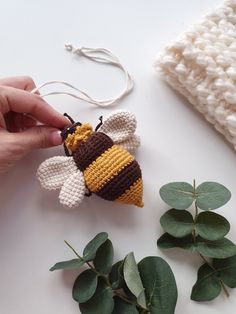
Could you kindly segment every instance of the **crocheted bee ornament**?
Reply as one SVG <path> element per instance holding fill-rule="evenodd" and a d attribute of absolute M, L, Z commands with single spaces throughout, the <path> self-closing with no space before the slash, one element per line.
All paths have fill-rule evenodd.
<path fill-rule="evenodd" d="M 139 164 L 131 153 L 140 145 L 140 138 L 135 134 L 136 126 L 136 120 L 133 114 L 127 111 L 116 111 L 107 116 L 103 122 L 100 116 L 100 122 L 94 130 L 89 123 L 76 123 L 71 119 L 72 125 L 62 131 L 61 135 L 63 139 L 65 151 L 67 156 L 58 156 L 50 158 L 43 162 L 39 167 L 37 174 L 39 180 L 43 188 L 51 190 L 60 189 L 59 199 L 62 204 L 71 208 L 79 206 L 83 200 L 85 195 L 89 196 L 94 193 L 106 200 L 127 204 L 132 204 L 142 208 L 143 186 L 141 171 Z"/>

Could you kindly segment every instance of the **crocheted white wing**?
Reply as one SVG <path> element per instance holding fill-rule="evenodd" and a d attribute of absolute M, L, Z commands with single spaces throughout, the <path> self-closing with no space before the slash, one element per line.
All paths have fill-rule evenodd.
<path fill-rule="evenodd" d="M 37 176 L 43 188 L 51 190 L 61 189 L 59 199 L 62 204 L 71 208 L 76 207 L 81 203 L 84 197 L 85 191 L 85 184 L 83 175 L 81 171 L 77 167 L 72 157 L 62 156 L 57 156 L 48 159 L 43 162 L 39 167 L 37 172 Z"/>
<path fill-rule="evenodd" d="M 100 131 L 108 135 L 112 139 L 114 143 L 122 146 L 129 151 L 133 153 L 140 145 L 140 137 L 135 134 L 137 123 L 135 116 L 130 112 L 126 110 L 117 110 L 108 115 L 104 118 L 103 123 L 99 130 Z"/>
<path fill-rule="evenodd" d="M 78 171 L 71 175 L 70 175 L 63 185 L 60 192 L 59 197 L 60 203 L 70 208 L 77 207 L 78 207 L 83 200 L 84 199 L 85 191 L 85 184 L 83 174 L 80 170 L 76 170 Z"/>

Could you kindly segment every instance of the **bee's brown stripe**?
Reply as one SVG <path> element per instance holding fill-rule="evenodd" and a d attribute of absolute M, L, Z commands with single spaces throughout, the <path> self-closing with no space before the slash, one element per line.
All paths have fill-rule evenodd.
<path fill-rule="evenodd" d="M 130 163 L 123 169 L 113 178 L 100 190 L 96 193 L 96 194 L 105 199 L 110 201 L 115 200 L 121 196 L 127 189 L 129 189 L 132 184 L 140 178 L 141 178 L 141 171 L 139 165 L 136 160 L 134 160 Z"/>
<path fill-rule="evenodd" d="M 125 193 L 115 200 L 116 202 L 126 204 L 133 204 L 139 207 L 143 207 L 144 205 L 142 200 L 143 190 L 143 185 L 142 178 L 139 178 L 129 189 L 125 191 Z"/>
<path fill-rule="evenodd" d="M 103 153 L 108 149 L 113 146 L 113 141 L 106 134 L 99 132 L 94 132 L 88 139 L 87 141 L 79 146 L 73 155 L 74 160 L 78 168 L 82 171 L 83 171 L 94 161 Z"/>
<path fill-rule="evenodd" d="M 96 193 L 100 190 L 119 173 L 123 169 L 134 160 L 134 157 L 125 149 L 118 145 L 114 145 L 102 154 L 86 168 L 84 172 L 83 171 L 85 182 L 87 187 L 91 192 Z"/>

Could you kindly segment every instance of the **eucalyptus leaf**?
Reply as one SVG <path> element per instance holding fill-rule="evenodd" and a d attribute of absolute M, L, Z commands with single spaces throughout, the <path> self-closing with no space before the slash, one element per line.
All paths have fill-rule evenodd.
<path fill-rule="evenodd" d="M 200 238 L 202 237 L 197 237 L 196 244 L 197 251 L 204 256 L 214 258 L 225 258 L 230 257 L 234 255 L 236 255 L 236 247 L 231 241 L 226 238 L 223 238 L 219 240 L 214 241 L 210 241 Z"/>
<path fill-rule="evenodd" d="M 83 259 L 86 261 L 90 261 L 94 259 L 96 255 L 96 253 L 98 249 L 108 238 L 108 234 L 105 232 L 100 232 L 102 233 L 97 234 L 86 246 L 83 252 Z"/>
<path fill-rule="evenodd" d="M 182 182 L 172 182 L 161 187 L 160 192 L 159 192 L 161 197 L 163 201 L 172 207 L 176 208 L 177 209 L 186 209 L 193 203 L 194 197 L 194 191 L 193 186 L 188 183 Z"/>
<path fill-rule="evenodd" d="M 77 258 L 75 259 L 70 260 L 57 263 L 52 267 L 51 266 L 50 271 L 59 270 L 70 269 L 74 269 L 79 268 L 84 265 L 84 261 L 80 259 Z"/>
<path fill-rule="evenodd" d="M 214 182 L 204 182 L 197 187 L 196 192 L 197 197 L 196 202 L 196 204 L 200 209 L 205 210 L 213 210 L 218 208 L 224 205 L 230 200 L 231 196 L 231 194 L 229 190 L 224 186 L 218 183 Z"/>
<path fill-rule="evenodd" d="M 170 209 L 160 218 L 160 222 L 163 229 L 169 234 L 177 238 L 181 238 L 186 236 L 192 233 L 194 226 L 194 221 L 192 216 L 188 211 L 184 210 Z"/>
<path fill-rule="evenodd" d="M 143 284 L 145 288 L 145 291 L 148 308 L 152 309 L 151 313 L 174 314 L 177 300 L 177 288 L 174 276 L 172 271 L 170 267 L 162 258 L 158 257 L 151 256 L 145 258 L 139 262 L 138 267 Z"/>
<path fill-rule="evenodd" d="M 113 292 L 111 288 L 106 285 L 102 278 L 99 278 L 97 288 L 93 296 L 87 302 L 83 303 L 79 303 L 80 310 L 82 314 L 111 314 L 114 308 Z"/>
<path fill-rule="evenodd" d="M 125 293 L 125 294 L 128 298 L 128 299 L 134 303 L 137 303 L 137 298 L 129 289 L 126 284 L 125 282 L 124 285 L 122 288 Z"/>
<path fill-rule="evenodd" d="M 236 255 L 233 256 L 225 259 L 213 259 L 213 265 L 217 270 L 220 275 L 220 277 L 225 284 L 231 288 L 236 288 Z"/>
<path fill-rule="evenodd" d="M 166 249 L 178 247 L 186 250 L 193 251 L 191 252 L 195 251 L 195 247 L 193 241 L 193 237 L 191 236 L 187 236 L 183 238 L 176 238 L 172 236 L 167 233 L 165 233 L 158 239 L 157 243 L 158 247 L 162 249 Z"/>
<path fill-rule="evenodd" d="M 126 257 L 124 261 L 124 266 L 123 270 L 124 274 L 124 277 L 126 284 L 129 289 L 134 295 L 139 303 L 143 308 L 146 308 L 146 302 L 144 292 L 143 294 L 144 289 L 139 272 L 138 267 L 135 260 L 133 252 L 130 252 Z"/>
<path fill-rule="evenodd" d="M 114 298 L 114 309 L 112 313 L 113 314 L 137 314 L 139 313 L 135 305 L 127 302 L 116 296 Z"/>
<path fill-rule="evenodd" d="M 83 272 L 79 275 L 75 281 L 72 292 L 73 299 L 78 302 L 81 303 L 88 301 L 94 294 L 96 290 L 97 286 L 98 279 L 97 275 L 93 270 L 89 269 Z"/>
<path fill-rule="evenodd" d="M 145 290 L 142 290 L 138 296 L 137 299 L 137 304 L 139 304 L 142 308 L 146 308 L 146 299 Z"/>
<path fill-rule="evenodd" d="M 206 264 L 204 264 L 199 268 L 198 272 L 198 276 L 197 281 L 193 287 L 191 295 L 191 299 L 195 301 L 208 301 L 212 300 L 218 296 L 220 294 L 221 290 L 221 286 L 220 279 L 212 268 Z"/>
<path fill-rule="evenodd" d="M 112 243 L 108 238 L 98 249 L 96 253 L 96 255 L 93 261 L 95 269 L 100 273 L 105 274 L 109 273 L 111 269 L 114 255 L 114 251 Z"/>
<path fill-rule="evenodd" d="M 122 260 L 120 261 L 119 261 L 113 265 L 110 273 L 109 274 L 109 280 L 112 285 L 112 288 L 115 289 L 119 289 L 123 287 L 124 285 L 123 269 L 123 265 L 124 261 Z"/>
<path fill-rule="evenodd" d="M 205 211 L 207 212 L 201 212 L 198 216 L 197 218 L 195 227 L 198 234 L 203 238 L 209 240 L 218 240 L 222 238 L 229 232 L 230 228 L 230 223 L 222 216 L 218 214 L 211 212 Z"/>

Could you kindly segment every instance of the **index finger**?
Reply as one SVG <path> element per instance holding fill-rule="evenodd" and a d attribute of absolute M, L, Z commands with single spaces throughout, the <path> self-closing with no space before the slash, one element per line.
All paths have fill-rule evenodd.
<path fill-rule="evenodd" d="M 28 76 L 17 76 L 13 77 L 9 77 L 1 78 L 0 81 L 0 85 L 7 86 L 24 90 L 28 91 L 32 91 L 36 86 L 32 78 Z"/>
<path fill-rule="evenodd" d="M 58 128 L 62 128 L 70 124 L 68 120 L 63 115 L 59 113 L 55 110 L 38 95 L 32 94 L 26 91 L 10 87 L 0 86 L 0 111 L 3 115 L 10 111 L 29 114 L 39 121 L 50 126 Z"/>

